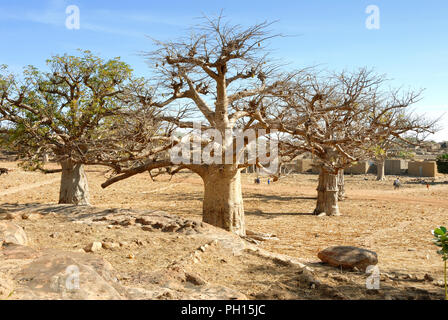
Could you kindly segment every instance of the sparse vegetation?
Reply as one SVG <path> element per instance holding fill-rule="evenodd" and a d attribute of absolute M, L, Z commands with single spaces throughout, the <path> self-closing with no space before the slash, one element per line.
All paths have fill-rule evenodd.
<path fill-rule="evenodd" d="M 448 154 L 444 154 L 439 156 L 438 156 L 437 160 L 437 164 L 438 172 L 441 173 L 447 174 L 448 172 Z"/>
<path fill-rule="evenodd" d="M 433 232 L 434 238 L 435 236 L 434 243 L 435 245 L 441 249 L 436 252 L 441 255 L 443 262 L 444 260 L 444 273 L 445 295 L 445 299 L 448 300 L 448 294 L 447 273 L 448 249 L 448 232 L 446 227 L 441 226 L 441 227 L 434 230 Z"/>

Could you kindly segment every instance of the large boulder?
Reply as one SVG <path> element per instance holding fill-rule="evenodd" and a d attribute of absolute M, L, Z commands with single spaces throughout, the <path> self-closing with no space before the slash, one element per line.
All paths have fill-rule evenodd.
<path fill-rule="evenodd" d="M 336 267 L 340 267 L 344 268 L 349 269 L 357 268 L 363 271 L 365 271 L 369 265 L 376 265 L 378 262 L 377 254 L 375 252 L 368 250 L 351 246 L 336 246 L 325 249 L 317 254 L 320 260 L 332 266 Z"/>
<path fill-rule="evenodd" d="M 127 291 L 118 281 L 115 275 L 115 272 L 110 263 L 99 257 L 77 252 L 66 252 L 52 249 L 48 249 L 40 252 L 40 256 L 26 265 L 15 275 L 13 279 L 16 285 L 12 299 L 51 300 L 55 299 L 72 300 L 112 300 L 127 299 Z"/>
<path fill-rule="evenodd" d="M 0 246 L 4 244 L 8 244 L 27 245 L 28 242 L 27 237 L 23 229 L 15 223 L 7 221 L 0 221 Z"/>

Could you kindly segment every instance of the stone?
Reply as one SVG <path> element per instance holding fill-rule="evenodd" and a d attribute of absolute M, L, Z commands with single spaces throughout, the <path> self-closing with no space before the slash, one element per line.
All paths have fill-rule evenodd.
<path fill-rule="evenodd" d="M 318 217 L 325 217 L 328 215 L 324 212 L 320 214 L 319 213 Z"/>
<path fill-rule="evenodd" d="M 27 300 L 52 300 L 56 299 L 71 300 L 95 300 L 99 299 L 112 300 L 127 299 L 125 286 L 120 285 L 111 264 L 99 257 L 83 253 L 67 252 L 51 249 L 47 249 L 42 252 L 40 257 L 25 265 L 14 277 L 15 286 L 12 298 Z"/>
<path fill-rule="evenodd" d="M 206 281 L 202 279 L 202 278 L 195 274 L 190 273 L 186 273 L 186 281 L 193 284 L 197 286 L 201 286 L 206 284 Z"/>
<path fill-rule="evenodd" d="M 349 246 L 334 246 L 326 249 L 318 253 L 318 256 L 321 261 L 335 267 L 340 267 L 348 269 L 352 269 L 355 267 L 360 270 L 365 271 L 367 267 L 372 265 L 376 265 L 378 262 L 377 254 L 372 251 L 360 248 Z"/>
<path fill-rule="evenodd" d="M 125 247 L 129 246 L 129 243 L 125 241 L 121 241 L 120 243 L 119 241 L 119 246 L 121 247 Z"/>
<path fill-rule="evenodd" d="M 28 240 L 26 234 L 22 228 L 16 224 L 12 222 L 6 221 L 0 221 L 0 245 L 3 244 L 9 244 L 26 245 L 28 244 Z"/>
<path fill-rule="evenodd" d="M 434 279 L 430 274 L 426 273 L 424 276 L 424 280 L 430 282 L 434 281 Z"/>
<path fill-rule="evenodd" d="M 22 213 L 22 219 L 25 220 L 29 220 L 34 221 L 42 218 L 41 214 L 33 212 Z"/>
<path fill-rule="evenodd" d="M 120 248 L 120 245 L 118 243 L 112 242 L 102 242 L 102 247 L 107 250 L 114 250 Z"/>
<path fill-rule="evenodd" d="M 103 243 L 95 241 L 97 242 L 93 242 L 87 245 L 84 249 L 87 252 L 96 252 L 102 249 L 102 244 Z"/>

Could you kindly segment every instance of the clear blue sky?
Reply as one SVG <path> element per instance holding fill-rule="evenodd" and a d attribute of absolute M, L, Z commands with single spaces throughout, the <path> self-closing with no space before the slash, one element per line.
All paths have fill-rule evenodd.
<path fill-rule="evenodd" d="M 425 88 L 424 98 L 417 106 L 418 111 L 432 117 L 439 116 L 448 110 L 448 0 L 413 1 L 409 0 L 346 0 L 342 1 L 320 0 L 256 0 L 221 1 L 203 0 L 144 0 L 111 1 L 95 0 L 46 0 L 40 1 L 28 0 L 14 1 L 0 0 L 0 34 L 2 46 L 0 52 L 0 64 L 7 64 L 15 71 L 20 71 L 23 66 L 31 64 L 43 68 L 46 59 L 55 54 L 74 53 L 78 48 L 88 49 L 105 58 L 119 56 L 133 67 L 137 75 L 148 75 L 148 68 L 139 52 L 153 49 L 150 37 L 163 40 L 177 38 L 187 33 L 189 26 L 196 24 L 202 15 L 217 15 L 222 8 L 226 17 L 233 23 L 247 25 L 266 20 L 279 22 L 272 27 L 274 32 L 293 36 L 272 41 L 273 55 L 291 63 L 291 67 L 318 65 L 331 70 L 352 69 L 365 66 L 373 68 L 380 73 L 386 73 L 393 81 L 393 85 L 405 88 Z M 65 26 L 67 5 L 77 5 L 80 10 L 80 30 L 68 30 Z M 368 15 L 365 11 L 368 5 L 376 5 L 380 10 L 380 30 L 370 30 L 364 25 Z M 433 137 L 437 140 L 448 140 L 448 128 Z M 448 124 L 447 114 L 442 125 Z"/>

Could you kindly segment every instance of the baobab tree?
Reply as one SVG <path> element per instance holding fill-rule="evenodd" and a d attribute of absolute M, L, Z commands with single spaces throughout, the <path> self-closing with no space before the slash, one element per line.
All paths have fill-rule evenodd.
<path fill-rule="evenodd" d="M 142 139 L 148 139 L 148 135 L 153 134 L 153 130 L 146 130 L 143 137 L 135 133 L 137 123 L 149 118 L 140 112 L 139 121 L 134 121 L 131 126 L 124 121 L 126 114 L 132 113 L 147 97 L 149 92 L 143 79 L 133 78 L 132 71 L 128 65 L 116 58 L 105 61 L 85 50 L 80 56 L 55 56 L 46 62 L 50 71 L 44 72 L 32 67 L 26 69 L 21 77 L 13 75 L 3 68 L 0 77 L 0 118 L 7 131 L 8 141 L 18 153 L 25 168 L 33 170 L 41 168 L 43 154 L 51 154 L 53 161 L 60 163 L 62 170 L 59 199 L 60 204 L 89 205 L 88 185 L 84 169 L 85 164 L 97 164 L 106 165 L 117 169 L 113 162 L 127 160 L 132 153 L 126 153 L 126 146 L 114 140 L 112 126 L 130 127 L 134 129 L 121 132 L 121 138 L 127 133 Z M 108 157 L 112 153 L 121 155 L 112 160 Z"/>
<path fill-rule="evenodd" d="M 243 154 L 249 144 L 248 138 L 236 151 L 237 129 L 246 130 L 259 128 L 256 120 L 249 117 L 259 108 L 264 97 L 274 94 L 285 83 L 292 78 L 278 73 L 278 66 L 268 60 L 265 46 L 267 41 L 275 36 L 268 31 L 270 23 L 262 23 L 246 28 L 225 24 L 221 16 L 215 19 L 209 19 L 202 25 L 196 28 L 186 40 L 175 42 L 156 42 L 159 48 L 147 55 L 150 66 L 154 69 L 156 93 L 153 100 L 148 105 L 167 110 L 179 104 L 193 108 L 192 116 L 201 119 L 200 129 L 213 132 L 212 136 L 193 134 L 187 139 L 199 139 L 199 149 L 218 161 L 207 161 L 175 163 L 169 159 L 162 159 L 121 170 L 121 174 L 115 176 L 102 185 L 104 187 L 138 173 L 153 169 L 165 167 L 173 167 L 172 174 L 186 168 L 201 176 L 204 184 L 203 221 L 243 236 L 246 234 L 240 172 L 249 165 L 247 161 L 240 161 L 239 155 Z M 196 125 L 191 119 L 164 115 L 163 121 L 174 125 L 179 129 L 192 131 Z M 212 150 L 201 149 L 211 142 L 215 142 Z M 192 152 L 192 158 L 202 154 Z M 256 134 L 255 140 L 263 136 Z"/>
<path fill-rule="evenodd" d="M 310 152 L 320 167 L 318 196 L 315 214 L 340 215 L 338 204 L 341 171 L 355 162 L 368 159 L 374 156 L 378 144 L 386 139 L 399 139 L 405 141 L 408 134 L 415 133 L 431 132 L 435 122 L 422 120 L 408 112 L 408 108 L 419 99 L 420 92 L 409 92 L 400 95 L 398 91 L 386 92 L 382 89 L 385 79 L 365 69 L 351 73 L 345 72 L 320 78 L 319 73 L 302 74 L 292 82 L 290 88 L 271 102 L 273 107 L 267 117 L 260 122 L 287 134 L 282 143 L 282 149 L 294 153 Z"/>
<path fill-rule="evenodd" d="M 377 168 L 377 181 L 384 181 L 386 178 L 385 164 L 388 157 L 392 157 L 404 159 L 411 159 L 416 155 L 408 150 L 410 146 L 422 146 L 425 140 L 429 134 L 437 130 L 436 124 L 435 122 L 433 128 L 429 127 L 426 132 L 421 132 L 416 135 L 414 134 L 403 139 L 399 140 L 394 137 L 392 137 L 379 143 L 376 148 L 374 157 Z M 405 115 L 399 116 L 404 117 Z"/>

